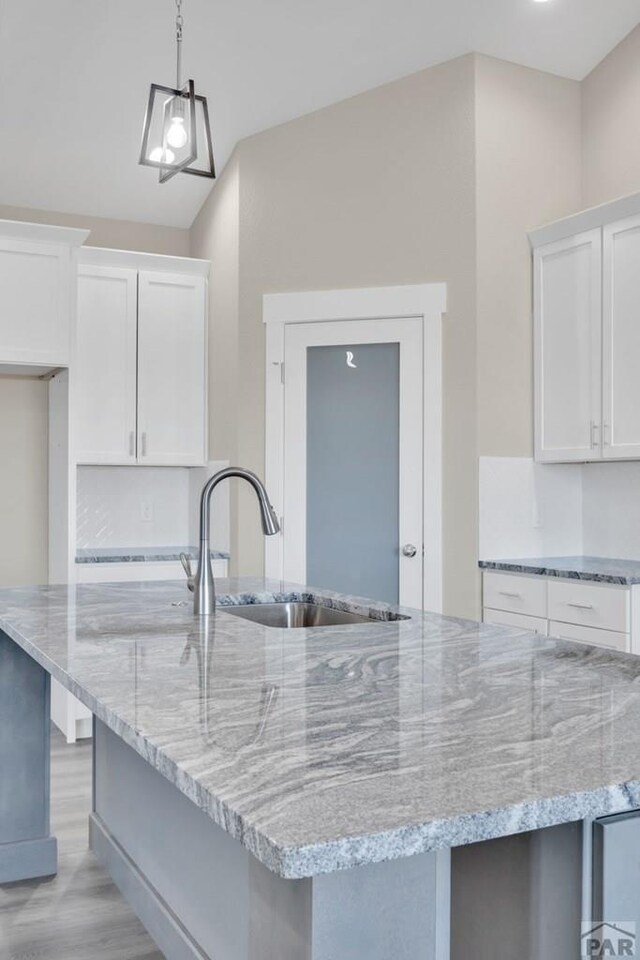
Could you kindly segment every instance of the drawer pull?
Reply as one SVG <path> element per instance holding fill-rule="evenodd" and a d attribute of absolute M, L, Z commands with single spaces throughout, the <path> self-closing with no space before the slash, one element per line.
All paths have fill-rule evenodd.
<path fill-rule="evenodd" d="M 585 610 L 593 610 L 594 608 L 592 604 L 586 604 L 574 602 L 567 602 L 567 606 L 578 609 Z"/>
<path fill-rule="evenodd" d="M 499 591 L 499 595 L 509 598 L 517 599 L 521 599 L 521 594 L 516 592 L 503 591 Z"/>

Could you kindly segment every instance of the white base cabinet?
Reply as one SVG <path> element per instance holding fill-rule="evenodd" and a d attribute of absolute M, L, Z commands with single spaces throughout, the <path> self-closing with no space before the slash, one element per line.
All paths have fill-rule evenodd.
<path fill-rule="evenodd" d="M 545 636 L 556 637 L 640 654 L 640 587 L 525 574 L 484 571 L 483 576 L 483 622 L 526 629 Z"/>
<path fill-rule="evenodd" d="M 51 720 L 64 735 L 69 744 L 74 743 L 81 739 L 87 739 L 92 737 L 92 715 L 88 708 L 70 693 L 52 677 L 51 682 Z"/>

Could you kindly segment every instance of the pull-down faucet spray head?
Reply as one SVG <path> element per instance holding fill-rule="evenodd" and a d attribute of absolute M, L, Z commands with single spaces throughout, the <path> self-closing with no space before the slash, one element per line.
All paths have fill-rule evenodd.
<path fill-rule="evenodd" d="M 210 505 L 211 495 L 216 486 L 225 478 L 238 477 L 247 481 L 253 488 L 257 496 L 260 510 L 263 533 L 268 537 L 279 533 L 280 527 L 276 513 L 268 497 L 265 487 L 255 474 L 245 469 L 230 467 L 220 471 L 210 478 L 203 488 L 200 503 L 200 552 L 196 576 L 192 578 L 194 597 L 194 613 L 198 616 L 205 616 L 215 612 L 216 601 L 210 551 Z"/>

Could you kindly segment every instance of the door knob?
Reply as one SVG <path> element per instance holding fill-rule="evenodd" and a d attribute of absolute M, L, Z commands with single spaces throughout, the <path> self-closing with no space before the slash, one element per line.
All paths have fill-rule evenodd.
<path fill-rule="evenodd" d="M 411 558 L 415 557 L 417 553 L 417 549 L 415 545 L 408 543 L 410 544 L 405 544 L 402 548 L 402 553 L 404 557 Z"/>

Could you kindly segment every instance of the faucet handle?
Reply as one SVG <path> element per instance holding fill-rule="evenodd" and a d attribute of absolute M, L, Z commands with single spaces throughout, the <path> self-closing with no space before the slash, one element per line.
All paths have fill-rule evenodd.
<path fill-rule="evenodd" d="M 191 558 L 186 553 L 182 552 L 180 555 L 180 561 L 187 577 L 187 583 L 188 589 L 192 592 L 194 592 L 195 586 L 195 577 L 192 570 Z"/>

